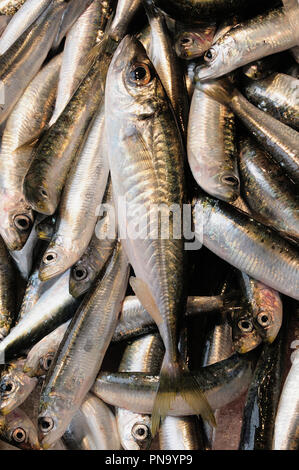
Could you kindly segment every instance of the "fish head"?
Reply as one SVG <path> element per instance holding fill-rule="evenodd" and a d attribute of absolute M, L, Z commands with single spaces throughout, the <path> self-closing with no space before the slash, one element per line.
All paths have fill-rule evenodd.
<path fill-rule="evenodd" d="M 265 342 L 272 343 L 276 338 L 281 327 L 283 314 L 282 302 L 278 292 L 260 282 L 255 282 L 255 295 L 253 296 L 255 301 L 253 307 L 253 319 L 256 329 L 261 337 Z"/>
<path fill-rule="evenodd" d="M 12 362 L 2 371 L 0 379 L 0 412 L 5 415 L 9 414 L 14 409 L 23 403 L 30 394 L 37 384 L 37 379 L 30 377 L 23 372 L 24 359 Z"/>
<path fill-rule="evenodd" d="M 186 30 L 179 33 L 176 38 L 175 44 L 175 48 L 177 55 L 183 59 L 190 60 L 201 56 L 209 49 L 212 44 L 214 35 L 216 31 L 216 24 L 209 24 L 196 27 L 191 30 Z"/>
<path fill-rule="evenodd" d="M 77 255 L 77 251 L 74 242 L 72 247 L 71 240 L 69 244 L 64 238 L 65 243 L 58 237 L 52 240 L 44 254 L 42 260 L 40 264 L 39 275 L 40 280 L 44 282 L 49 280 L 63 273 L 76 262 L 80 255 L 81 254 Z"/>
<path fill-rule="evenodd" d="M 19 408 L 17 408 L 10 413 L 6 418 L 4 427 L 0 432 L 0 437 L 4 440 L 10 444 L 23 450 L 40 450 L 41 448 L 38 440 L 38 436 L 36 428 L 32 422 L 26 414 Z"/>
<path fill-rule="evenodd" d="M 26 176 L 24 182 L 23 188 L 26 199 L 34 210 L 42 214 L 49 215 L 53 215 L 56 209 L 58 204 L 57 195 L 54 188 L 50 188 L 46 181 L 34 173 L 29 171 Z"/>
<path fill-rule="evenodd" d="M 38 223 L 35 228 L 38 238 L 44 240 L 51 240 L 52 236 L 53 236 L 56 222 L 56 217 L 54 216 L 50 216 Z"/>
<path fill-rule="evenodd" d="M 27 357 L 23 372 L 30 377 L 38 377 L 46 375 L 53 361 L 56 351 L 52 350 L 47 347 L 46 350 L 41 348 L 37 348 L 33 351 L 32 349 Z"/>
<path fill-rule="evenodd" d="M 127 35 L 120 43 L 115 53 L 109 68 L 106 85 L 106 96 L 117 114 L 125 112 L 128 117 L 146 119 L 151 116 L 159 109 L 164 106 L 164 91 L 153 66 L 146 53 L 145 49 L 139 41 L 131 36 Z"/>
<path fill-rule="evenodd" d="M 12 251 L 20 250 L 24 247 L 32 229 L 34 222 L 34 215 L 31 207 L 25 200 L 22 194 L 18 195 L 14 194 L 13 198 L 3 195 L 1 212 L 0 217 L 0 233 L 8 249 Z"/>
<path fill-rule="evenodd" d="M 246 353 L 256 348 L 263 341 L 256 329 L 250 311 L 241 311 L 241 313 L 234 313 L 232 319 L 231 325 L 232 327 L 232 331 L 233 347 L 235 351 L 242 354 Z"/>
<path fill-rule="evenodd" d="M 151 415 L 146 415 L 134 413 L 124 409 L 117 409 L 117 425 L 121 442 L 122 447 L 126 450 L 144 450 L 149 449 L 152 441 L 151 426 Z"/>
<path fill-rule="evenodd" d="M 70 274 L 70 279 L 69 288 L 70 294 L 74 297 L 78 297 L 87 291 L 91 285 L 95 277 L 95 272 L 88 262 L 87 257 L 83 256 L 72 268 Z"/>
<path fill-rule="evenodd" d="M 63 397 L 56 393 L 50 392 L 45 400 L 41 399 L 40 406 L 40 411 L 38 417 L 38 432 L 39 440 L 43 449 L 49 449 L 65 432 L 79 407 L 71 400 L 67 396 Z"/>
<path fill-rule="evenodd" d="M 196 71 L 196 80 L 200 81 L 204 81 L 214 79 L 223 76 L 230 72 L 235 68 L 232 64 L 236 62 L 236 56 L 238 53 L 238 46 L 235 42 L 232 37 L 228 35 L 223 36 L 217 41 L 205 52 L 204 57 L 204 64 L 198 67 Z"/>

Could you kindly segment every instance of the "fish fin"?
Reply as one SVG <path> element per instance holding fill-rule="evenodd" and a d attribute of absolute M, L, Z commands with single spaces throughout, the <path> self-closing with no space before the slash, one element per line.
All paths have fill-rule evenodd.
<path fill-rule="evenodd" d="M 234 93 L 234 87 L 231 81 L 226 77 L 225 78 L 207 81 L 208 82 L 204 82 L 196 81 L 196 88 L 215 100 L 221 104 L 226 105 L 230 103 Z"/>
<path fill-rule="evenodd" d="M 161 314 L 154 298 L 148 286 L 142 279 L 135 277 L 131 276 L 129 281 L 132 288 L 142 305 L 147 311 L 151 316 L 157 325 L 158 326 L 161 324 L 162 320 Z"/>
<path fill-rule="evenodd" d="M 159 428 L 161 419 L 165 418 L 170 410 L 171 406 L 175 399 L 177 394 L 180 394 L 183 398 L 194 411 L 194 414 L 200 415 L 213 426 L 216 426 L 215 418 L 212 410 L 205 396 L 201 391 L 198 383 L 189 370 L 186 364 L 181 360 L 177 363 L 170 362 L 165 355 L 161 368 L 159 384 L 152 412 L 152 421 L 151 425 L 152 429 L 152 434 L 154 437 Z"/>
<path fill-rule="evenodd" d="M 143 0 L 143 5 L 147 15 L 148 19 L 150 20 L 153 18 L 163 18 L 164 20 L 164 17 L 156 7 L 153 1 L 154 0 Z"/>
<path fill-rule="evenodd" d="M 33 149 L 40 137 L 43 133 L 43 129 L 39 134 L 37 137 L 36 135 L 31 139 L 29 139 L 21 145 L 15 149 L 16 152 L 20 152 L 25 151 L 29 149 Z"/>

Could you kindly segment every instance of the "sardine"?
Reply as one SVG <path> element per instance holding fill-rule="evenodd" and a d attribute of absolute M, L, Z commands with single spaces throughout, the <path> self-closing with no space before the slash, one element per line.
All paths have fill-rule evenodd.
<path fill-rule="evenodd" d="M 252 140 L 248 139 L 243 139 L 240 144 L 239 163 L 242 190 L 245 201 L 248 205 L 254 218 L 278 231 L 284 236 L 295 239 L 299 239 L 299 200 L 296 187 L 289 179 L 278 164 Z"/>
<path fill-rule="evenodd" d="M 72 418 L 81 405 L 84 397 L 91 387 L 101 366 L 102 361 L 112 338 L 121 304 L 124 297 L 127 286 L 129 272 L 127 259 L 119 242 L 103 277 L 98 279 L 90 293 L 85 299 L 73 319 L 55 356 L 45 382 L 41 395 L 38 424 L 43 448 L 47 448 L 54 442 L 61 437 L 67 428 Z"/>
<path fill-rule="evenodd" d="M 37 384 L 37 379 L 30 377 L 23 372 L 25 361 L 23 357 L 6 365 L 0 376 L 0 413 L 6 415 L 10 413 L 22 404 L 30 394 Z"/>
<path fill-rule="evenodd" d="M 110 169 L 115 203 L 124 197 L 128 208 L 126 220 L 122 215 L 118 220 L 119 230 L 129 261 L 133 268 L 136 276 L 130 280 L 131 286 L 142 304 L 149 312 L 157 324 L 166 349 L 165 356 L 161 370 L 159 388 L 152 418 L 152 431 L 154 435 L 158 428 L 161 416 L 167 416 L 167 410 L 177 394 L 185 390 L 187 382 L 193 383 L 194 393 L 193 404 L 197 411 L 212 420 L 212 416 L 207 403 L 196 383 L 179 357 L 177 345 L 177 319 L 184 309 L 184 260 L 183 239 L 174 239 L 173 226 L 167 237 L 162 237 L 149 221 L 151 206 L 156 207 L 162 204 L 169 208 L 173 203 L 181 212 L 184 198 L 184 189 L 183 166 L 184 152 L 172 111 L 160 81 L 140 42 L 127 35 L 120 44 L 112 60 L 107 77 L 105 100 L 105 117 Z M 138 225 L 143 234 L 136 237 L 136 214 L 132 208 L 136 203 L 144 209 L 138 217 Z M 127 231 L 128 224 L 132 230 Z M 190 400 L 191 394 L 186 397 Z"/>
<path fill-rule="evenodd" d="M 127 33 L 128 26 L 135 15 L 141 7 L 142 3 L 142 0 L 118 0 L 115 14 L 111 23 L 108 30 L 109 35 L 117 42 L 121 41 Z"/>
<path fill-rule="evenodd" d="M 61 56 L 57 56 L 48 63 L 36 76 L 30 83 L 8 118 L 2 139 L 0 158 L 0 187 L 1 197 L 0 230 L 5 242 L 10 250 L 19 250 L 25 245 L 33 225 L 34 215 L 32 210 L 25 198 L 23 191 L 23 181 L 31 161 L 33 148 L 30 142 L 38 138 L 51 116 L 56 95 L 58 76 L 61 63 Z"/>
<path fill-rule="evenodd" d="M 282 238 L 276 232 L 252 219 L 243 212 L 226 203 L 202 195 L 195 204 L 195 221 L 196 219 L 195 235 L 203 244 L 217 255 L 248 275 L 274 289 L 298 300 L 299 296 L 299 262 L 298 251 L 293 245 Z"/>
<path fill-rule="evenodd" d="M 92 388 L 92 392 L 104 401 L 114 406 L 125 408 L 136 413 L 141 413 L 150 414 L 153 410 L 156 392 L 157 387 L 159 383 L 159 376 L 153 376 L 142 373 L 117 373 L 101 372 Z M 252 379 L 253 369 L 253 365 L 249 358 L 244 356 L 235 355 L 226 360 L 203 368 L 194 374 L 212 409 L 220 408 L 231 402 L 242 394 L 248 387 Z M 185 416 L 197 414 L 195 410 L 178 394 L 176 398 L 172 403 L 168 411 L 169 416 Z M 187 389 L 186 393 L 192 393 L 192 390 Z"/>
<path fill-rule="evenodd" d="M 207 23 L 197 24 L 192 27 L 188 27 L 184 26 L 181 31 L 176 34 L 175 41 L 175 50 L 178 56 L 184 59 L 188 60 L 192 60 L 203 55 L 212 45 L 214 36 L 216 32 L 216 23 L 211 22 Z"/>
<path fill-rule="evenodd" d="M 206 53 L 204 57 L 206 64 L 201 66 L 197 70 L 197 80 L 208 80 L 219 77 L 247 64 L 264 57 L 289 49 L 298 44 L 299 40 L 299 21 L 298 8 L 291 9 L 287 11 L 282 8 L 279 8 L 262 14 L 238 25 L 233 28 L 222 37 L 218 39 Z"/>
<path fill-rule="evenodd" d="M 94 119 L 90 124 L 76 157 L 62 193 L 57 218 L 54 234 L 42 259 L 39 272 L 39 276 L 42 281 L 46 281 L 64 272 L 80 259 L 87 247 L 93 234 L 97 220 L 96 210 L 101 203 L 106 188 L 109 171 L 104 142 L 104 111 L 101 106 Z"/>
<path fill-rule="evenodd" d="M 186 416 L 182 417 L 170 416 L 166 416 L 161 426 L 159 433 L 159 438 L 160 450 L 181 450 L 185 451 L 190 450 L 203 450 L 203 445 L 199 430 L 199 419 L 195 416 Z"/>
<path fill-rule="evenodd" d="M 299 80 L 282 73 L 276 73 L 261 80 L 253 81 L 246 84 L 244 91 L 246 98 L 260 109 L 268 113 L 277 119 L 299 131 Z"/>
<path fill-rule="evenodd" d="M 27 0 L 25 3 L 12 18 L 8 26 L 3 34 L 0 39 L 0 55 L 3 55 L 12 45 L 34 22 L 48 6 L 52 0 Z"/>
<path fill-rule="evenodd" d="M 216 101 L 198 88 L 195 88 L 191 103 L 188 127 L 187 150 L 189 164 L 193 175 L 198 184 L 209 194 L 227 202 L 232 202 L 239 196 L 240 190 L 240 185 L 237 164 L 237 157 L 235 137 L 234 115 L 228 107 Z"/>
<path fill-rule="evenodd" d="M 15 318 L 17 305 L 16 304 L 15 288 L 17 287 L 17 271 L 13 261 L 7 250 L 3 240 L 0 238 L 0 344 L 3 339 L 9 332 Z"/>
<path fill-rule="evenodd" d="M 34 424 L 26 414 L 21 408 L 17 408 L 10 413 L 6 416 L 4 424 L 0 428 L 0 439 L 14 446 L 24 450 L 40 450 L 40 446 L 39 444 L 37 430 Z"/>

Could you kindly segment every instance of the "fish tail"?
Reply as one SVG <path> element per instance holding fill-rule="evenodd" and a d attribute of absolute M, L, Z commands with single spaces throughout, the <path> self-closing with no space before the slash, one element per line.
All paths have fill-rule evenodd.
<path fill-rule="evenodd" d="M 200 415 L 212 425 L 215 426 L 216 424 L 213 412 L 205 396 L 201 391 L 198 383 L 193 375 L 192 375 L 187 366 L 181 359 L 176 363 L 170 362 L 165 354 L 161 369 L 159 385 L 153 408 L 152 417 L 152 435 L 154 436 L 157 432 L 159 428 L 161 419 L 166 417 L 177 395 L 180 394 L 183 398 L 194 411 L 194 414 Z"/>

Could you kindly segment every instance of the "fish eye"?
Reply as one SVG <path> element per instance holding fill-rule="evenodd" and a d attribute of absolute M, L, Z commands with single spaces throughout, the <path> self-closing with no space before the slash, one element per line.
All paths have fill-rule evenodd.
<path fill-rule="evenodd" d="M 54 420 L 50 417 L 40 417 L 38 421 L 39 428 L 43 433 L 47 433 L 51 431 L 53 429 L 54 425 Z"/>
<path fill-rule="evenodd" d="M 52 363 L 53 359 L 53 354 L 51 353 L 49 353 L 45 355 L 46 356 L 40 358 L 40 364 L 42 368 L 46 371 L 48 371 Z"/>
<path fill-rule="evenodd" d="M 24 429 L 20 427 L 14 430 L 12 434 L 12 438 L 15 442 L 20 443 L 24 442 L 26 439 L 26 433 Z"/>
<path fill-rule="evenodd" d="M 238 322 L 238 326 L 241 331 L 246 332 L 251 332 L 253 330 L 253 326 L 251 321 L 249 320 L 241 320 Z"/>
<path fill-rule="evenodd" d="M 193 43 L 193 39 L 190 37 L 184 36 L 186 37 L 182 37 L 180 41 L 181 45 L 185 46 L 190 45 L 194 44 Z"/>
<path fill-rule="evenodd" d="M 239 179 L 233 175 L 224 175 L 222 178 L 223 183 L 227 184 L 233 187 L 238 187 L 239 185 Z"/>
<path fill-rule="evenodd" d="M 77 267 L 72 270 L 72 272 L 73 276 L 76 281 L 81 281 L 86 279 L 88 275 L 87 269 L 86 269 L 82 267 Z"/>
<path fill-rule="evenodd" d="M 148 65 L 144 63 L 138 63 L 133 65 L 129 73 L 129 78 L 131 82 L 138 86 L 146 85 L 151 81 L 152 77 L 152 75 L 150 69 Z"/>
<path fill-rule="evenodd" d="M 217 53 L 215 49 L 213 48 L 211 48 L 207 50 L 204 56 L 204 59 L 206 62 L 210 62 L 216 57 Z"/>
<path fill-rule="evenodd" d="M 147 439 L 150 434 L 149 427 L 144 424 L 140 423 L 136 423 L 132 428 L 132 430 L 131 432 L 134 439 L 141 441 Z"/>
<path fill-rule="evenodd" d="M 8 395 L 14 391 L 15 390 L 15 386 L 14 382 L 10 381 L 6 381 L 1 383 L 0 388 L 2 395 Z"/>
<path fill-rule="evenodd" d="M 43 263 L 47 265 L 52 263 L 53 262 L 57 259 L 57 254 L 54 252 L 48 252 L 43 258 Z"/>
<path fill-rule="evenodd" d="M 15 216 L 14 220 L 14 224 L 17 229 L 21 231 L 26 231 L 30 228 L 31 224 L 31 219 L 26 215 L 20 214 L 22 215 L 19 215 Z"/>
<path fill-rule="evenodd" d="M 45 199 L 48 199 L 48 194 L 47 192 L 43 187 L 40 191 L 41 196 Z"/>
<path fill-rule="evenodd" d="M 270 318 L 269 317 L 267 313 L 262 312 L 257 316 L 257 320 L 259 324 L 263 327 L 269 326 L 271 322 Z"/>

